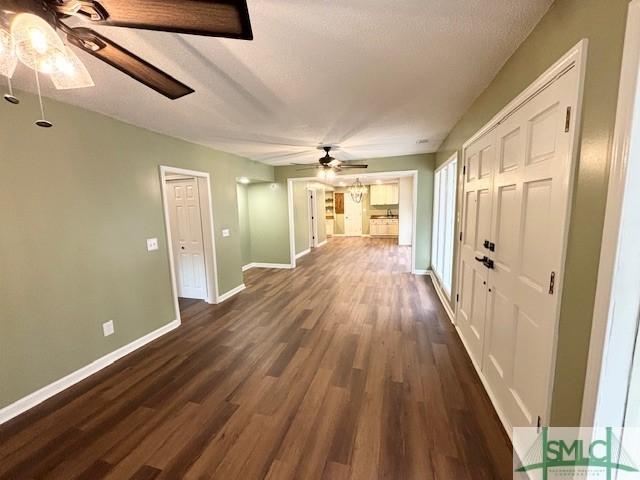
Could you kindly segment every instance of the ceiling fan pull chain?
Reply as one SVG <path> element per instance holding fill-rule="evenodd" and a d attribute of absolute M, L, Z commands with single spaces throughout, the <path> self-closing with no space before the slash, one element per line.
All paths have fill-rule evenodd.
<path fill-rule="evenodd" d="M 38 70 L 37 65 L 35 69 L 34 68 L 35 73 L 37 90 L 40 109 L 41 115 L 41 119 L 35 122 L 37 126 L 45 128 L 49 128 L 53 126 L 53 124 L 45 119 L 45 115 L 43 102 L 41 92 Z"/>
<path fill-rule="evenodd" d="M 9 93 L 4 95 L 4 98 L 6 101 L 15 105 L 20 103 L 20 100 L 16 97 L 14 96 L 12 86 L 11 78 L 7 76 L 8 83 Z"/>

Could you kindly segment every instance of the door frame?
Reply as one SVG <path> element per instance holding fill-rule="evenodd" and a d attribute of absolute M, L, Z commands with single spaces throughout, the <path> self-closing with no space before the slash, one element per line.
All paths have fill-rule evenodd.
<path fill-rule="evenodd" d="M 413 180 L 412 238 L 411 253 L 411 273 L 415 275 L 423 275 L 427 273 L 427 269 L 416 269 L 416 250 L 418 195 L 418 170 L 405 170 L 403 171 L 381 171 L 355 174 L 351 175 L 343 175 L 339 178 L 348 179 L 365 178 L 375 176 L 382 174 L 390 176 L 411 176 Z M 309 182 L 320 183 L 317 177 L 292 177 L 287 179 L 289 223 L 290 268 L 296 268 L 295 237 L 294 211 L 293 200 L 293 182 Z"/>
<path fill-rule="evenodd" d="M 431 270 L 438 283 L 442 294 L 450 304 L 453 298 L 453 294 L 457 280 L 454 275 L 454 267 L 456 267 L 457 257 L 458 243 L 456 239 L 458 223 L 458 196 L 460 187 L 459 180 L 459 162 L 458 153 L 457 151 L 452 155 L 443 163 L 434 170 L 434 181 L 433 198 L 432 202 L 433 206 L 433 211 L 431 221 L 432 228 L 431 255 Z M 454 185 L 455 189 L 453 201 L 453 229 L 452 233 L 453 237 L 453 242 L 451 256 L 451 286 L 448 296 L 443 286 L 443 282 L 439 275 L 433 267 L 434 257 L 433 253 L 434 241 L 436 234 L 435 216 L 436 212 L 436 202 L 435 175 L 440 171 L 448 167 L 455 162 L 456 164 Z"/>
<path fill-rule="evenodd" d="M 318 247 L 318 236 L 317 191 L 315 188 L 308 188 L 307 191 L 308 218 L 309 220 L 309 249 Z"/>
<path fill-rule="evenodd" d="M 588 44 L 588 39 L 582 39 L 564 55 L 502 109 L 487 123 L 463 144 L 460 155 L 461 163 L 458 167 L 458 185 L 457 198 L 460 208 L 456 223 L 456 230 L 458 237 L 455 256 L 456 273 L 455 284 L 452 289 L 452 299 L 459 296 L 461 252 L 459 246 L 459 233 L 462 229 L 464 211 L 463 202 L 459 200 L 464 197 L 464 171 L 467 149 L 477 140 L 496 128 L 516 111 L 535 97 L 564 74 L 576 67 L 578 74 L 576 111 L 572 115 L 574 120 L 572 141 L 569 146 L 570 170 L 565 185 L 568 190 L 568 201 L 566 206 L 569 210 L 563 230 L 561 271 L 556 286 L 558 307 L 553 322 L 554 326 L 550 381 L 546 402 L 546 411 L 542 412 L 545 420 L 549 420 L 552 403 L 557 359 L 557 346 L 561 299 L 562 299 L 570 219 L 580 138 L 583 100 Z M 499 408 L 496 398 L 485 379 L 481 366 L 473 359 L 457 324 L 458 301 L 454 305 L 454 325 L 488 394 L 508 436 L 512 435 L 511 427 L 504 412 Z"/>
<path fill-rule="evenodd" d="M 205 272 L 207 288 L 207 297 L 204 301 L 210 304 L 219 303 L 219 298 L 216 254 L 215 243 L 215 234 L 210 173 L 168 166 L 160 166 L 160 181 L 167 248 L 169 257 L 172 292 L 177 318 L 181 319 L 178 298 L 178 292 L 171 229 L 171 224 L 169 214 L 169 204 L 167 190 L 167 179 L 173 175 L 177 175 L 195 177 L 198 182 L 200 203 L 200 211 L 202 226 L 205 263 Z"/>
<path fill-rule="evenodd" d="M 614 315 L 614 302 L 618 305 L 639 301 L 640 293 L 634 288 L 624 288 L 625 284 L 640 280 L 640 272 L 636 272 L 631 279 L 618 258 L 623 239 L 620 234 L 623 230 L 627 237 L 624 241 L 640 242 L 640 232 L 622 228 L 629 214 L 624 208 L 625 204 L 637 204 L 640 196 L 637 190 L 628 188 L 627 183 L 630 176 L 631 146 L 634 130 L 640 127 L 640 116 L 633 117 L 640 109 L 640 0 L 634 0 L 629 3 L 617 105 L 606 206 L 588 360 L 582 408 L 581 425 L 621 426 L 624 421 L 629 382 L 631 378 L 635 344 L 639 329 L 637 316 L 626 316 Z"/>

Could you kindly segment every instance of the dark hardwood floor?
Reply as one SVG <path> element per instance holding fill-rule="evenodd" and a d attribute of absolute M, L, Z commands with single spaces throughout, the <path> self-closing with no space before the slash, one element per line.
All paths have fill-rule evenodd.
<path fill-rule="evenodd" d="M 494 480 L 511 478 L 511 446 L 464 349 L 438 301 L 428 277 L 408 275 L 409 248 L 396 246 L 389 240 L 336 238 L 300 260 L 296 271 L 255 269 L 246 272 L 247 290 L 218 306 L 196 303 L 184 307 L 183 326 L 0 428 L 0 478 L 5 479 L 284 479 L 409 479 Z"/>

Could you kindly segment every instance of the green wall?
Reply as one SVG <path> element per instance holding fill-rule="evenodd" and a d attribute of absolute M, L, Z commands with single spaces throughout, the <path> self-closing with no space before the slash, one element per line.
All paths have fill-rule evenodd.
<path fill-rule="evenodd" d="M 580 40 L 586 37 L 589 41 L 579 160 L 574 194 L 560 323 L 557 365 L 551 421 L 555 425 L 575 425 L 579 423 L 589 343 L 606 196 L 611 146 L 614 124 L 622 51 L 628 0 L 557 0 L 530 35 L 506 63 L 486 90 L 479 96 L 450 133 L 437 156 L 437 165 L 442 164 L 502 108 Z"/>
<path fill-rule="evenodd" d="M 370 167 L 362 170 L 362 173 L 374 173 L 394 171 L 418 170 L 418 192 L 416 245 L 416 269 L 428 269 L 430 265 L 432 209 L 433 195 L 433 175 L 435 167 L 435 154 L 420 154 L 403 156 L 379 158 L 362 160 L 356 163 L 366 163 Z M 275 167 L 276 180 L 286 188 L 286 179 L 305 177 L 305 172 L 300 172 L 296 166 Z M 338 224 L 338 218 L 335 223 Z"/>
<path fill-rule="evenodd" d="M 239 230 L 241 253 L 242 266 L 252 263 L 251 242 L 250 222 L 249 211 L 249 207 L 248 186 L 239 183 L 237 186 L 238 210 Z"/>
<path fill-rule="evenodd" d="M 32 122 L 38 117 L 38 105 L 35 96 L 19 91 L 22 103 L 16 106 L 0 102 L 0 276 L 0 408 L 58 379 L 175 319 L 170 287 L 170 275 L 159 180 L 159 165 L 166 165 L 210 172 L 220 294 L 242 283 L 242 262 L 237 205 L 236 177 L 241 176 L 272 181 L 274 168 L 232 155 L 158 134 L 82 109 L 45 99 L 48 118 L 56 124 L 52 129 L 37 128 Z M 101 324 L 114 319 L 115 335 L 103 337 Z M 154 252 L 146 252 L 146 238 L 158 237 L 160 249 Z M 230 228 L 231 237 L 221 237 L 222 228 Z"/>
<path fill-rule="evenodd" d="M 288 209 L 287 186 L 280 183 L 259 183 L 248 185 L 252 261 L 262 263 L 290 264 Z"/>

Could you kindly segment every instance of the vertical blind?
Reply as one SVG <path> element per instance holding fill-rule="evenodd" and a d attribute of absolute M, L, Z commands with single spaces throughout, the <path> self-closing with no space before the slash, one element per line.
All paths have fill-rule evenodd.
<path fill-rule="evenodd" d="M 452 282 L 455 213 L 457 162 L 455 158 L 435 172 L 434 185 L 434 205 L 432 247 L 432 269 L 448 297 L 450 298 Z"/>

